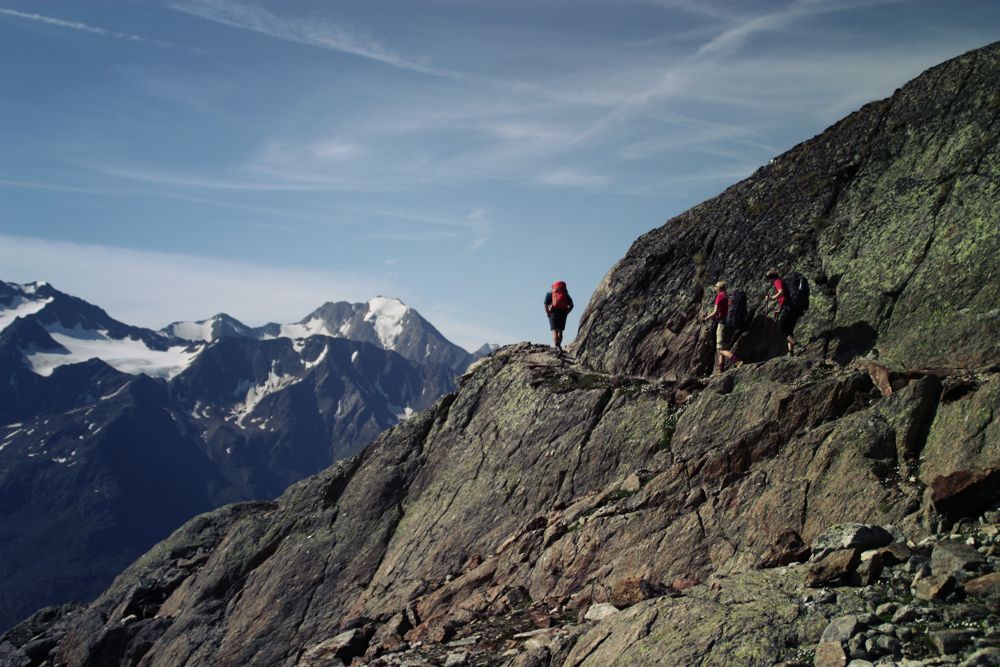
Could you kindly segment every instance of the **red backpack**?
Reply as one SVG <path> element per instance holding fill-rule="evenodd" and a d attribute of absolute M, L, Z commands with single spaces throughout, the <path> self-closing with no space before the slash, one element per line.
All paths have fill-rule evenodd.
<path fill-rule="evenodd" d="M 552 299 L 551 308 L 559 310 L 568 310 L 570 301 L 566 285 L 566 283 L 562 281 L 558 281 L 552 284 Z"/>

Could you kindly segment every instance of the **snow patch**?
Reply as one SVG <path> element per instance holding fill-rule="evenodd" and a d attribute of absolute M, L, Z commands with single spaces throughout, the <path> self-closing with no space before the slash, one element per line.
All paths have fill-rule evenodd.
<path fill-rule="evenodd" d="M 186 369 L 203 350 L 203 346 L 175 346 L 162 351 L 150 349 L 143 341 L 131 338 L 116 339 L 108 336 L 106 331 L 92 331 L 79 329 L 69 330 L 63 329 L 59 331 L 50 331 L 50 336 L 68 352 L 44 352 L 34 351 L 25 355 L 28 362 L 34 372 L 43 376 L 50 376 L 56 368 L 64 365 L 82 362 L 97 357 L 120 371 L 133 375 L 144 374 L 154 377 L 172 378 Z"/>
<path fill-rule="evenodd" d="M 175 336 L 186 340 L 211 342 L 214 338 L 212 330 L 213 320 L 198 322 L 182 322 L 176 323 L 169 328 L 169 333 Z"/>
<path fill-rule="evenodd" d="M 310 369 L 315 367 L 324 361 L 327 355 L 329 349 L 329 345 L 325 345 L 322 351 L 315 360 L 308 362 L 304 363 L 306 369 Z"/>
<path fill-rule="evenodd" d="M 126 383 L 119 388 L 112 392 L 112 393 L 101 396 L 99 400 L 103 401 L 104 400 L 108 400 L 122 393 L 129 385 L 129 383 Z"/>
<path fill-rule="evenodd" d="M 397 340 L 403 329 L 402 320 L 410 308 L 397 299 L 393 299 L 380 296 L 368 301 L 368 311 L 363 319 L 367 322 L 372 322 L 376 333 L 384 348 L 390 350 L 394 349 Z"/>
<path fill-rule="evenodd" d="M 321 318 L 315 317 L 305 323 L 288 324 L 284 324 L 280 326 L 278 337 L 297 338 L 304 338 L 315 335 L 324 335 L 332 337 L 337 336 L 326 327 L 326 323 Z"/>
<path fill-rule="evenodd" d="M 263 399 L 269 395 L 280 391 L 301 381 L 301 378 L 291 375 L 280 375 L 275 371 L 274 364 L 267 379 L 263 384 L 250 387 L 247 391 L 244 401 L 233 408 L 232 414 L 237 424 L 242 428 L 246 419 Z"/>
<path fill-rule="evenodd" d="M 3 331 L 19 317 L 25 317 L 37 313 L 54 299 L 51 297 L 40 300 L 29 300 L 17 295 L 9 306 L 4 306 L 0 313 L 0 331 Z"/>

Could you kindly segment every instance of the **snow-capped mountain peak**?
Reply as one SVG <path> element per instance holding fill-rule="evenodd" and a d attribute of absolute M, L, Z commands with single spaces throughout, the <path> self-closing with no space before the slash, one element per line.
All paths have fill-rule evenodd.
<path fill-rule="evenodd" d="M 182 371 L 200 351 L 199 347 L 190 346 L 174 337 L 165 337 L 149 330 L 124 324 L 114 319 L 101 309 L 80 299 L 59 291 L 47 283 L 39 281 L 22 285 L 0 282 L 0 332 L 6 330 L 19 318 L 31 322 L 33 326 L 11 329 L 5 343 L 19 352 L 27 366 L 39 375 L 48 376 L 58 367 L 98 358 L 120 371 L 131 374 L 145 374 L 156 377 L 171 377 Z"/>
<path fill-rule="evenodd" d="M 403 319 L 410 310 L 407 306 L 397 299 L 380 296 L 368 301 L 368 310 L 363 319 L 367 322 L 371 322 L 383 347 L 390 350 L 394 349 L 397 340 L 403 329 Z"/>
<path fill-rule="evenodd" d="M 7 283 L 1 283 L 6 289 L 0 290 L 0 331 L 6 329 L 16 318 L 30 316 L 40 311 L 53 301 L 53 296 L 43 297 L 36 294 L 37 288 L 41 286 L 35 283 L 30 283 L 26 285 L 22 285 Z"/>
<path fill-rule="evenodd" d="M 185 340 L 211 342 L 222 336 L 238 336 L 251 337 L 255 336 L 253 329 L 224 313 L 219 313 L 211 318 L 198 321 L 183 321 L 175 322 L 160 330 L 164 334 Z"/>

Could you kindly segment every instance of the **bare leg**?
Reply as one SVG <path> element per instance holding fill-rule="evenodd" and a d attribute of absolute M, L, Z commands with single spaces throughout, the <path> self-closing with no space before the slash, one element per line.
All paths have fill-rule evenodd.
<path fill-rule="evenodd" d="M 787 344 L 788 354 L 791 356 L 793 353 L 793 349 L 796 343 L 796 342 L 793 336 L 787 336 L 786 341 L 787 339 Z"/>
<path fill-rule="evenodd" d="M 562 350 L 561 346 L 563 337 L 563 331 L 559 330 L 554 332 L 555 344 L 556 348 L 560 351 Z"/>

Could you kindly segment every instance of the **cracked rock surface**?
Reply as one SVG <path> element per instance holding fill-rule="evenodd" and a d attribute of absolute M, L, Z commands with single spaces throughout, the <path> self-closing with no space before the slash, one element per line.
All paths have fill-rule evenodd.
<path fill-rule="evenodd" d="M 846 361 L 875 352 L 884 365 L 912 369 L 979 367 L 995 363 L 1000 349 L 1000 271 L 990 258 L 1000 253 L 1000 98 L 1000 48 L 995 44 L 932 68 L 885 100 L 870 103 L 817 136 L 780 155 L 745 180 L 639 238 L 604 279 L 582 318 L 575 348 L 583 361 L 609 372 L 661 374 L 711 368 L 711 340 L 695 318 L 710 307 L 709 286 L 721 279 L 748 293 L 748 305 L 760 314 L 768 285 L 763 277 L 768 267 L 800 271 L 812 281 L 811 306 L 796 330 L 808 356 Z M 735 349 L 743 358 L 756 360 L 781 352 L 781 338 L 767 319 L 760 315 Z"/>

